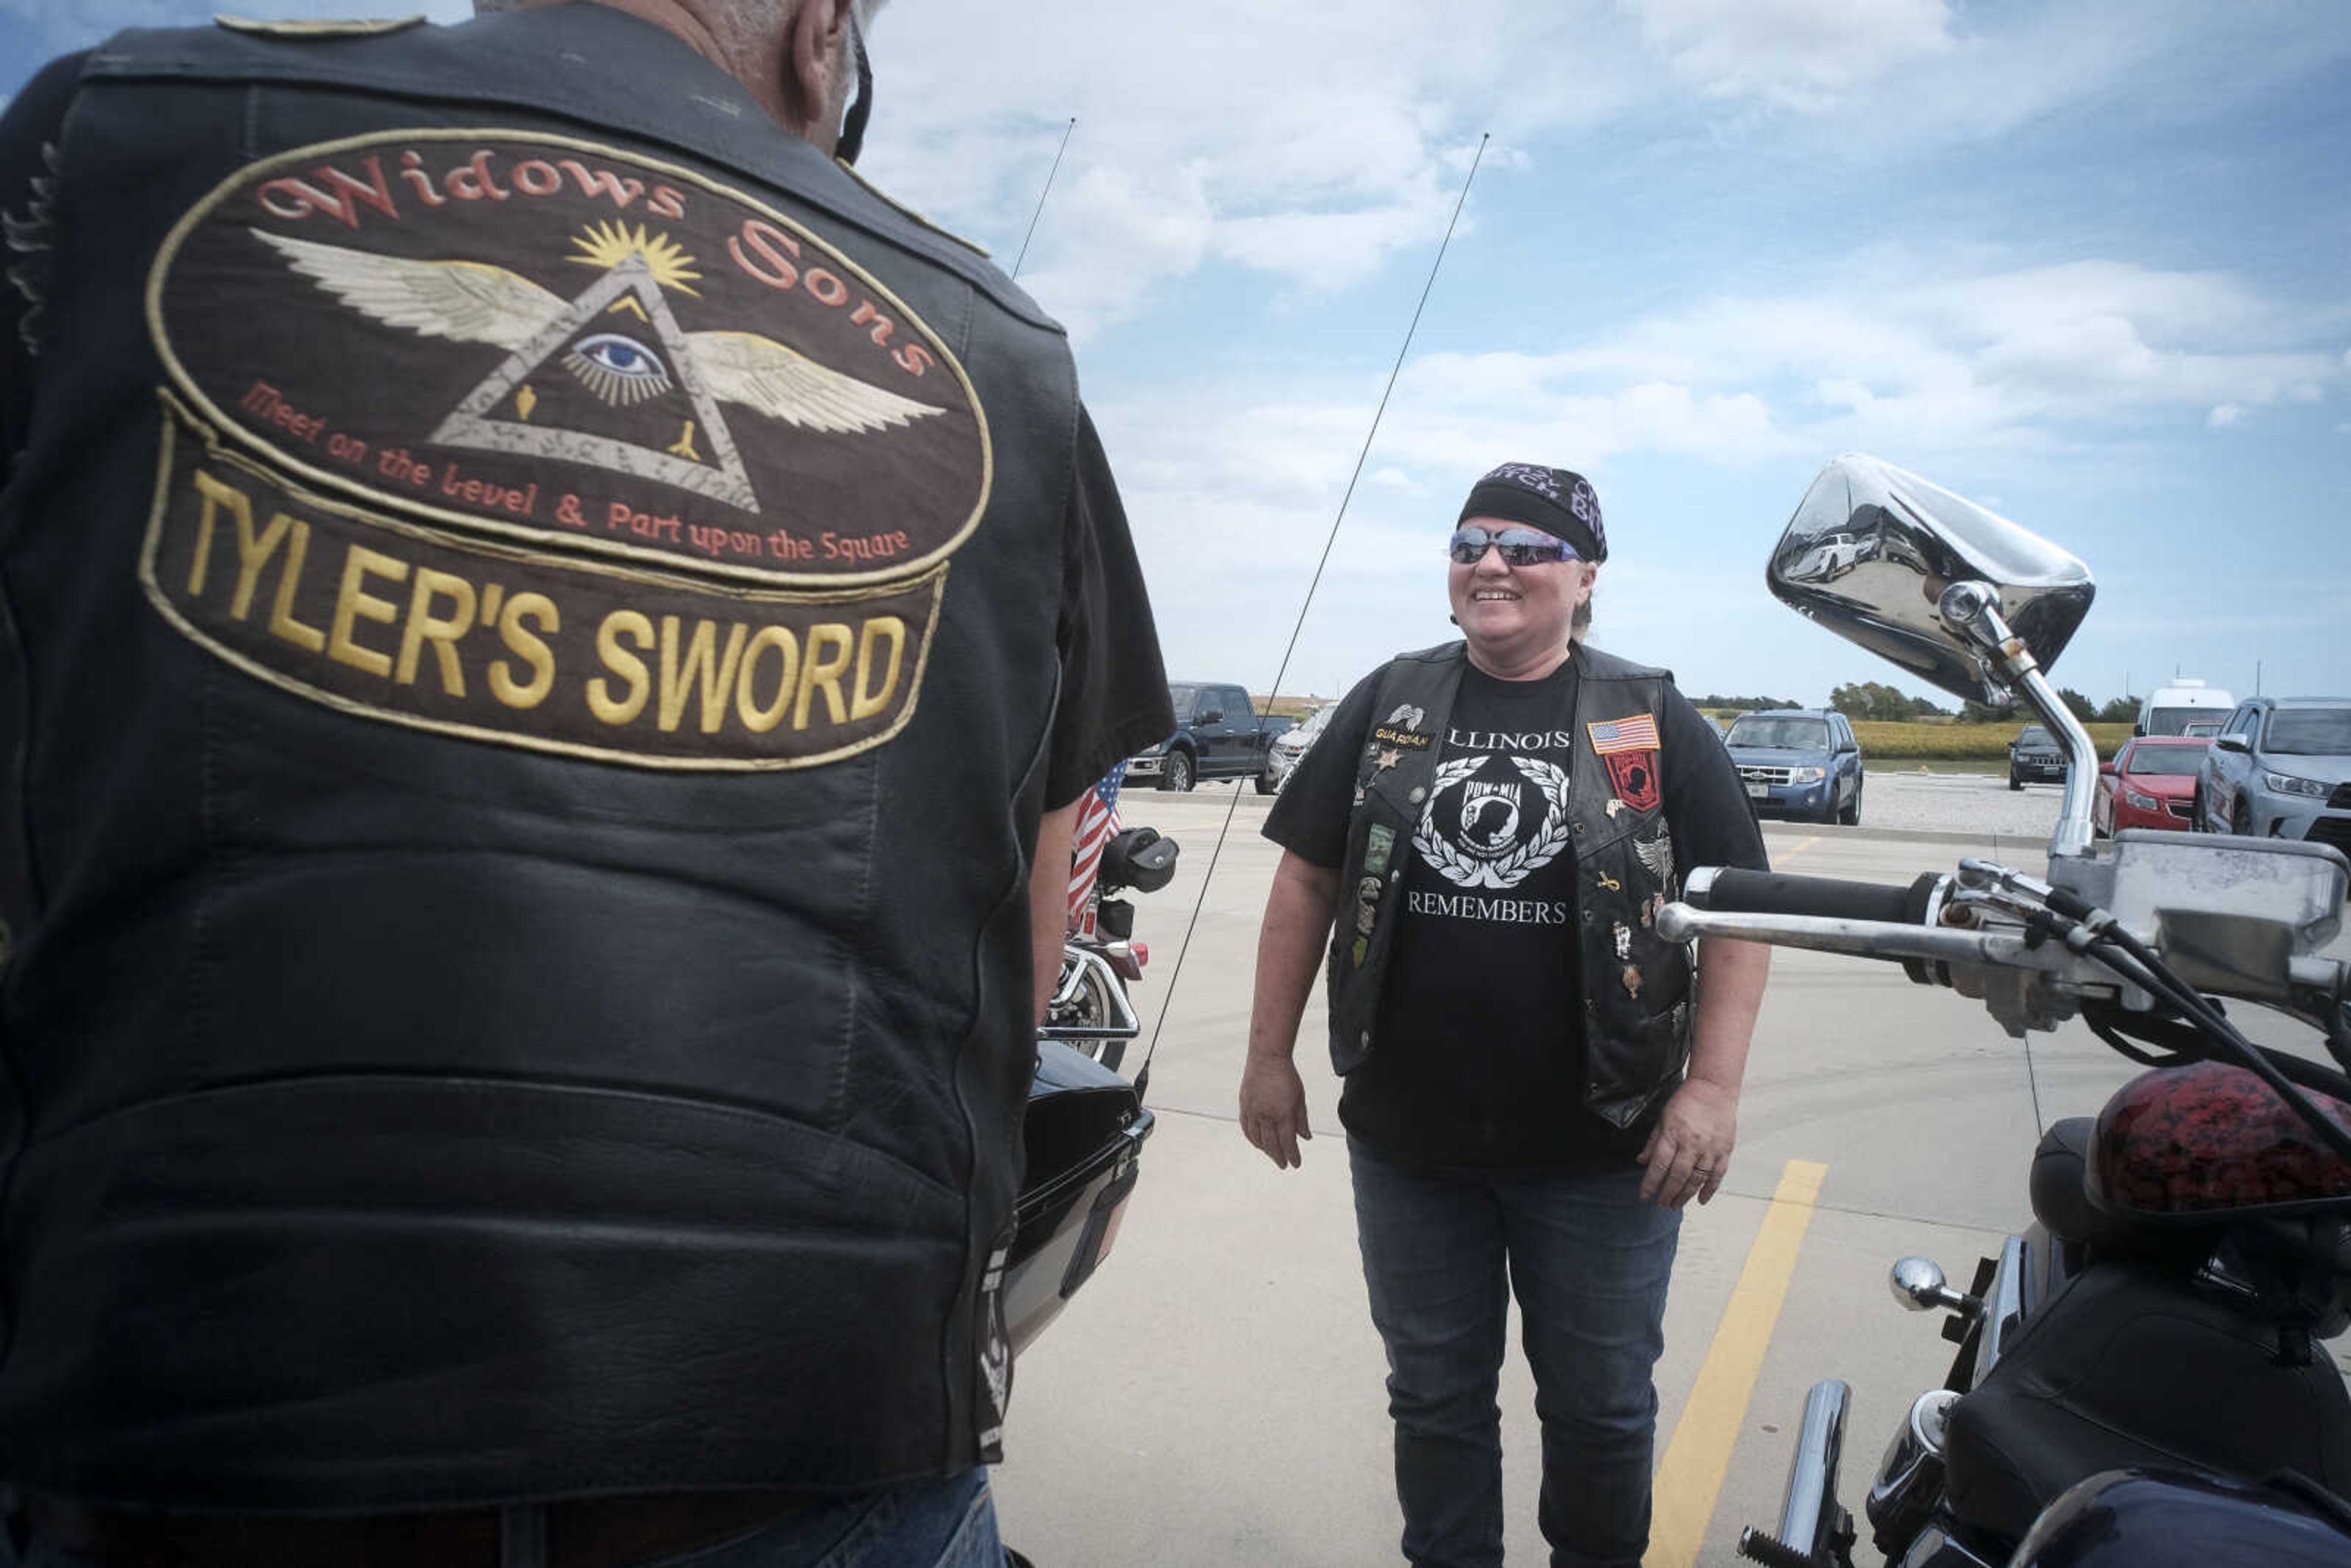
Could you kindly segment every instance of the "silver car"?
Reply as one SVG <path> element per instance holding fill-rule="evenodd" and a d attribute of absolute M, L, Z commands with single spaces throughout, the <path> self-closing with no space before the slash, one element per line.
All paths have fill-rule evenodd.
<path fill-rule="evenodd" d="M 2195 824 L 2202 831 L 2327 842 L 2351 855 L 2351 698 L 2283 698 L 2263 696 L 2239 703 L 2216 736 L 2200 768 L 2197 783 Z"/>
<path fill-rule="evenodd" d="M 1266 774 L 1275 789 L 1280 788 L 1303 756 L 1322 732 L 1337 704 L 1330 703 L 1319 707 L 1301 723 L 1273 739 L 1270 746 Z"/>

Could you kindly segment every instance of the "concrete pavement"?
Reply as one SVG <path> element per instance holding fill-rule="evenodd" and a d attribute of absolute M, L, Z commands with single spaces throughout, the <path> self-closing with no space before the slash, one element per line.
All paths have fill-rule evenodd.
<path fill-rule="evenodd" d="M 997 1490 L 1007 1539 L 1045 1568 L 1130 1564 L 1364 1564 L 1399 1562 L 1380 1343 L 1367 1319 L 1318 985 L 1297 1053 L 1317 1134 L 1301 1170 L 1280 1172 L 1243 1141 L 1234 1122 L 1258 919 L 1277 852 L 1256 832 L 1268 801 L 1218 788 L 1183 797 L 1131 792 L 1123 813 L 1182 842 L 1181 873 L 1170 888 L 1135 901 L 1153 964 L 1136 999 L 1148 1031 L 1166 1000 L 1185 926 L 1227 811 L 1233 821 L 1159 1038 L 1148 1100 L 1160 1117 L 1134 1206 L 1109 1262 L 1019 1364 Z M 1886 1268 L 1904 1251 L 1936 1256 L 1958 1281 L 2026 1215 L 2025 1174 L 2040 1124 L 2092 1111 L 2134 1070 L 2076 1025 L 2024 1047 L 1956 993 L 1910 985 L 1892 964 L 1782 950 L 1758 1028 L 1731 1176 L 1716 1201 L 1686 1218 L 1659 1370 L 1659 1455 L 1682 1427 L 1729 1435 L 1728 1458 L 1664 1486 L 1649 1568 L 1732 1563 L 1739 1525 L 1773 1521 L 1805 1388 L 1819 1376 L 1844 1376 L 1855 1389 L 1841 1495 L 1855 1510 L 1884 1441 L 1917 1392 L 1941 1380 L 1951 1355 L 1935 1316 L 1900 1312 L 1885 1287 Z M 1766 832 L 1775 866 L 1898 883 L 1991 843 L 1772 824 Z M 1827 1167 L 1775 1313 L 1760 1323 L 1753 1292 L 1733 1297 L 1790 1161 Z M 1539 1446 L 1530 1380 L 1513 1351 L 1501 1388 L 1510 1562 L 1547 1561 L 1534 1521 Z M 1756 1348 L 1745 1377 L 1698 1379 L 1719 1334 Z M 2011 862 L 2040 867 L 2012 839 L 2000 846 Z"/>

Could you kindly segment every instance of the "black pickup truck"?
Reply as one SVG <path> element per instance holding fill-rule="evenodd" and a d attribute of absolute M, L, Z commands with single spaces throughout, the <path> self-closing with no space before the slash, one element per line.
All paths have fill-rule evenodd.
<path fill-rule="evenodd" d="M 1186 791 L 1201 779 L 1251 778 L 1259 793 L 1272 793 L 1277 786 L 1268 768 L 1269 748 L 1273 738 L 1294 726 L 1296 719 L 1258 715 L 1245 687 L 1201 682 L 1174 682 L 1168 686 L 1171 703 L 1179 725 L 1173 737 L 1130 760 L 1125 777 L 1131 781 L 1155 780 L 1162 790 Z"/>

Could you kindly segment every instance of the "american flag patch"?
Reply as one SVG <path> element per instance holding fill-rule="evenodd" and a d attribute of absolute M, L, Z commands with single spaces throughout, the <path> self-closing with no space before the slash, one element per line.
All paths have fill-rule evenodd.
<path fill-rule="evenodd" d="M 1589 723 L 1587 728 L 1594 753 L 1601 756 L 1640 750 L 1654 750 L 1661 747 L 1656 718 L 1647 713 L 1614 721 Z"/>
<path fill-rule="evenodd" d="M 1098 935 L 1098 905 L 1094 893 L 1102 853 L 1109 841 L 1121 830 L 1115 806 L 1126 764 L 1122 760 L 1082 799 L 1073 831 L 1072 858 L 1067 890 L 1068 926 L 1071 933 L 1090 937 Z"/>

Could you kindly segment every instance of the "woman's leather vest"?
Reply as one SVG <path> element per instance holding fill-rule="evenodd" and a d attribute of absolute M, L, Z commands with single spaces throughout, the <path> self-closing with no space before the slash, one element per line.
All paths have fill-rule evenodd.
<path fill-rule="evenodd" d="M 668 34 L 598 5 L 357 36 L 230 28 L 123 35 L 93 53 L 65 126 L 33 429 L 0 507 L 6 698 L 5 1036 L 15 1132 L 5 1197 L 6 1356 L 0 1367 L 0 1454 L 11 1482 L 88 1500 L 193 1509 L 359 1512 L 517 1498 L 777 1485 L 846 1490 L 968 1466 L 993 1453 L 1006 1381 L 989 1261 L 1009 1232 L 1033 1041 L 1025 882 L 1042 798 L 1077 400 L 1064 335 L 982 258 L 871 193 Z"/>
<path fill-rule="evenodd" d="M 1621 1128 L 1632 1125 L 1678 1083 L 1688 1058 L 1692 967 L 1688 946 L 1666 940 L 1653 928 L 1656 911 L 1677 888 L 1677 873 L 1659 783 L 1663 695 L 1671 674 L 1577 645 L 1577 702 L 1565 725 L 1576 737 L 1564 812 L 1576 867 L 1573 934 L 1583 979 L 1586 1107 Z M 1333 1068 L 1344 1075 L 1376 1051 L 1381 990 L 1400 915 L 1404 875 L 1466 662 L 1466 643 L 1456 643 L 1394 658 L 1382 674 L 1364 756 L 1357 760 L 1361 799 L 1353 815 L 1326 978 Z M 1645 747 L 1638 721 L 1650 720 Z"/>

